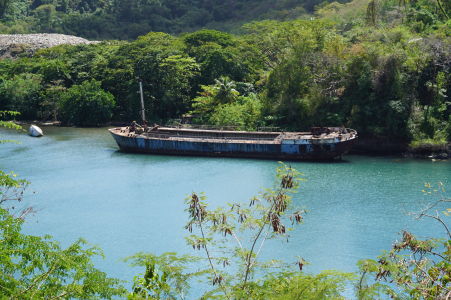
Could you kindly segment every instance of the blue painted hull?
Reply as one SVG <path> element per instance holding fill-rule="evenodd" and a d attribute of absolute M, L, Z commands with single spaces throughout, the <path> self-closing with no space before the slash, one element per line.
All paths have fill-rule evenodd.
<path fill-rule="evenodd" d="M 171 155 L 213 156 L 232 157 L 262 158 L 273 159 L 296 160 L 332 160 L 340 157 L 352 147 L 354 140 L 343 141 L 338 143 L 334 142 L 317 144 L 287 144 L 271 142 L 221 141 L 203 141 L 200 139 L 197 141 L 162 139 L 164 138 L 151 138 L 140 135 L 131 135 L 117 134 L 112 128 L 111 132 L 121 150 L 126 152 L 147 153 Z"/>

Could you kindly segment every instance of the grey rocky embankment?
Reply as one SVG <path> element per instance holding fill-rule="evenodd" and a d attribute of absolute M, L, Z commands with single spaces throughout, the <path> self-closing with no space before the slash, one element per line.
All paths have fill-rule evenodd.
<path fill-rule="evenodd" d="M 98 43 L 98 41 L 90 41 L 83 38 L 69 35 L 41 33 L 42 34 L 0 34 L 0 58 L 13 58 L 22 54 L 32 54 L 39 49 L 52 47 L 64 44 L 73 45 Z"/>

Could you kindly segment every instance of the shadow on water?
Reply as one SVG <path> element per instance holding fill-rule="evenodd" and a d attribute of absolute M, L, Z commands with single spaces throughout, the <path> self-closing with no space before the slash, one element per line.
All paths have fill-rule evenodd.
<path fill-rule="evenodd" d="M 16 154 L 19 154 L 24 152 L 30 149 L 30 147 L 24 146 L 16 148 L 12 151 L 12 152 Z"/>
<path fill-rule="evenodd" d="M 51 136 L 52 139 L 56 141 L 70 141 L 78 138 L 82 138 L 80 136 L 72 135 L 54 135 L 56 136 Z"/>
<path fill-rule="evenodd" d="M 25 151 L 26 152 L 30 150 L 30 147 L 22 146 L 23 147 L 18 147 L 4 153 L 3 152 L 1 156 L 0 154 L 0 158 L 2 158 L 7 157 L 5 158 L 10 159 L 13 157 L 17 155 L 18 156 L 22 155 Z"/>

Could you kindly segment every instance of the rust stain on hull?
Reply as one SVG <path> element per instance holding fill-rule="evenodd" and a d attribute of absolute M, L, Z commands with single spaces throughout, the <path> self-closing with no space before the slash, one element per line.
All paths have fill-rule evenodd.
<path fill-rule="evenodd" d="M 206 156 L 233 157 L 256 158 L 292 160 L 332 160 L 339 157 L 349 151 L 357 138 L 357 133 L 353 130 L 339 128 L 335 131 L 329 129 L 323 133 L 319 132 L 287 132 L 253 132 L 235 131 L 201 130 L 161 127 L 139 134 L 132 132 L 126 127 L 109 129 L 115 139 L 121 151 L 140 153 L 175 155 Z"/>

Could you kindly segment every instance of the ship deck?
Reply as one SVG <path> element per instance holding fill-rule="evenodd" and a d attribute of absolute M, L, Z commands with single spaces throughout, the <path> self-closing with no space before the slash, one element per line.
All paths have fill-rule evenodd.
<path fill-rule="evenodd" d="M 312 143 L 340 138 L 339 140 L 344 141 L 352 138 L 352 133 L 345 134 L 341 134 L 337 132 L 333 132 L 326 134 L 314 135 L 310 132 L 258 132 L 236 131 L 209 130 L 161 127 L 139 134 L 133 133 L 129 133 L 126 127 L 112 129 L 114 133 L 125 137 L 129 137 L 164 140 L 175 141 L 203 142 L 210 143 L 234 143 L 257 144 L 280 144 L 284 140 L 305 140 Z"/>
<path fill-rule="evenodd" d="M 335 158 L 348 151 L 356 137 L 356 131 L 329 131 L 317 134 L 317 131 L 307 132 L 251 132 L 187 129 L 181 128 L 155 127 L 147 129 L 144 133 L 131 132 L 129 127 L 108 129 L 113 135 L 121 150 L 128 152 L 155 153 L 160 154 L 216 156 L 264 158 L 303 160 L 322 160 Z"/>

